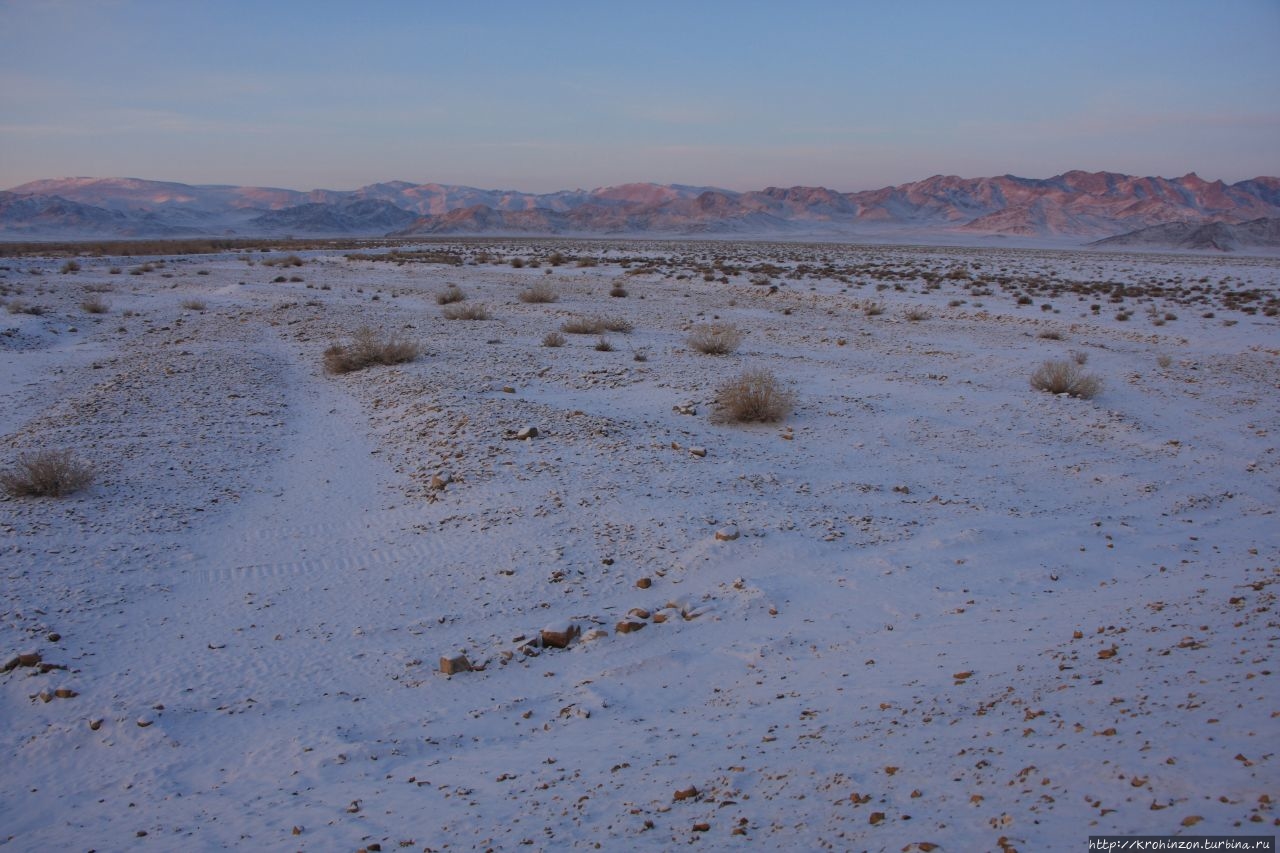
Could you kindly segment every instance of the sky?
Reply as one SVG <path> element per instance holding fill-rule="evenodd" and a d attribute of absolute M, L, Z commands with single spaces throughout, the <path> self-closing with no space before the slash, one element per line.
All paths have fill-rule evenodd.
<path fill-rule="evenodd" d="M 345 189 L 392 179 L 540 192 L 646 181 L 749 189 L 806 184 L 853 192 L 940 175 L 1048 177 L 1072 169 L 1234 181 L 1280 172 L 1280 0 L 1067 0 L 867 2 L 666 0 L 639 2 L 312 0 L 0 0 L 0 187 L 63 176 L 133 177 L 184 182 Z"/>

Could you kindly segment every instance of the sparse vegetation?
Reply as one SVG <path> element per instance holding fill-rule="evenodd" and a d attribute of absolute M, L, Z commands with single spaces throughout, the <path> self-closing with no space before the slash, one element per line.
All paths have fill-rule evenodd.
<path fill-rule="evenodd" d="M 689 346 L 696 351 L 706 354 L 721 355 L 730 353 L 737 349 L 744 336 L 743 330 L 732 324 L 720 322 L 705 324 L 698 324 L 694 326 L 687 340 Z"/>
<path fill-rule="evenodd" d="M 911 307 L 906 310 L 903 315 L 905 319 L 911 322 L 919 322 L 930 319 L 930 315 L 928 311 L 920 307 Z"/>
<path fill-rule="evenodd" d="M 519 292 L 518 297 L 521 302 L 537 304 L 553 303 L 558 300 L 558 295 L 554 288 L 547 282 L 538 282 Z"/>
<path fill-rule="evenodd" d="M 1083 373 L 1077 364 L 1070 361 L 1050 360 L 1039 366 L 1031 375 L 1030 382 L 1032 388 L 1054 394 L 1066 394 L 1074 398 L 1091 399 L 1101 391 L 1103 381 L 1095 375 Z"/>
<path fill-rule="evenodd" d="M 717 394 L 717 409 L 712 418 L 717 422 L 747 423 L 752 422 L 768 423 L 780 421 L 788 415 L 794 406 L 794 394 L 781 383 L 770 371 L 762 369 L 752 369 L 743 372 L 719 388 Z"/>
<path fill-rule="evenodd" d="M 78 272 L 81 270 L 81 266 L 79 262 L 74 260 L 67 260 L 61 265 L 60 272 L 65 275 L 66 274 Z"/>
<path fill-rule="evenodd" d="M 202 312 L 207 309 L 207 304 L 202 300 L 195 298 L 191 298 L 183 301 L 180 306 L 184 309 Z"/>
<path fill-rule="evenodd" d="M 615 284 L 609 291 L 609 296 L 616 298 L 624 298 L 628 296 L 628 292 L 621 284 Z"/>
<path fill-rule="evenodd" d="M 552 348 L 562 347 L 566 342 L 566 338 L 558 332 L 553 331 L 547 333 L 542 340 L 542 346 Z"/>
<path fill-rule="evenodd" d="M 885 311 L 885 307 L 883 303 L 869 300 L 863 303 L 862 308 L 864 315 L 869 317 L 882 315 Z"/>
<path fill-rule="evenodd" d="M 324 369 L 331 374 L 343 374 L 363 369 L 375 365 L 391 365 L 410 362 L 417 358 L 422 350 L 418 344 L 396 335 L 384 336 L 371 327 L 361 326 L 353 335 L 352 342 L 347 345 L 333 345 L 326 349 L 323 356 Z"/>
<path fill-rule="evenodd" d="M 95 314 L 103 314 L 108 313 L 110 306 L 104 299 L 96 295 L 91 295 L 83 300 L 79 305 L 86 313 Z"/>
<path fill-rule="evenodd" d="M 570 334 L 599 334 L 606 331 L 621 333 L 629 333 L 633 327 L 630 321 L 620 317 L 590 316 L 577 316 L 564 321 L 560 327 L 561 331 Z"/>
<path fill-rule="evenodd" d="M 464 301 L 466 297 L 465 293 L 455 284 L 449 284 L 445 289 L 436 294 L 436 302 L 440 305 L 446 305 Z"/>
<path fill-rule="evenodd" d="M 601 335 L 598 339 L 594 347 L 595 350 L 605 352 L 612 352 L 615 348 L 613 345 L 605 336 Z"/>
<path fill-rule="evenodd" d="M 487 308 L 482 304 L 475 303 L 469 304 L 446 304 L 442 309 L 442 316 L 449 320 L 486 320 L 490 318 Z"/>
<path fill-rule="evenodd" d="M 14 467 L 0 473 L 0 488 L 13 497 L 57 497 L 75 492 L 90 485 L 94 477 L 93 469 L 89 465 L 78 459 L 71 450 L 60 449 L 20 455 Z"/>

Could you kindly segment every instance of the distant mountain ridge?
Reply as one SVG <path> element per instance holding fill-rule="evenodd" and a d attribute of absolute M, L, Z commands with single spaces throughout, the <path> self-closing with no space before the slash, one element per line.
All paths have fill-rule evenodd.
<path fill-rule="evenodd" d="M 891 236 L 895 233 L 1016 236 L 1084 240 L 1114 236 L 1155 225 L 1220 222 L 1230 224 L 1280 216 L 1280 177 L 1260 177 L 1231 184 L 1204 180 L 1193 173 L 1179 178 L 1137 177 L 1115 173 L 1072 171 L 1049 178 L 934 176 L 923 180 L 870 191 L 840 192 L 822 187 L 775 187 L 743 192 L 708 187 L 643 183 L 539 194 L 430 183 L 384 182 L 348 191 L 187 184 L 126 178 L 66 178 L 35 181 L 0 193 L 0 236 L 11 238 L 218 235 L 406 236 L 508 234 L 775 236 L 798 235 Z"/>
<path fill-rule="evenodd" d="M 1089 245 L 1105 247 L 1120 247 L 1161 248 L 1203 251 L 1207 250 L 1228 252 L 1244 250 L 1280 248 L 1280 218 L 1260 218 L 1249 222 L 1235 223 L 1216 221 L 1207 223 L 1181 222 L 1163 224 L 1096 241 Z"/>

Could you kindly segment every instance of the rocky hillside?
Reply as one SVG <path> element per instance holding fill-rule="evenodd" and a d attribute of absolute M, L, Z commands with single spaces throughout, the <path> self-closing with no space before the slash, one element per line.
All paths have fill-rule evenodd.
<path fill-rule="evenodd" d="M 1280 216 L 1280 178 L 1262 177 L 1229 185 L 1190 174 L 1174 179 L 1073 171 L 1049 178 L 939 176 L 878 190 L 844 193 L 821 187 L 776 187 L 744 192 L 685 185 L 636 184 L 539 194 L 429 183 L 392 182 L 372 184 L 352 191 L 314 190 L 307 192 L 267 187 L 202 186 L 119 178 L 41 180 L 13 188 L 0 219 L 0 236 L 163 236 L 175 233 L 258 235 L 297 233 L 335 236 L 477 234 L 821 235 L 839 237 L 947 234 L 951 236 L 997 235 L 1084 240 L 1109 237 L 1168 223 L 1239 223 Z"/>
<path fill-rule="evenodd" d="M 1096 241 L 1092 245 L 1103 247 L 1124 247 L 1162 249 L 1236 251 L 1280 248 L 1280 218 L 1261 218 L 1247 222 L 1235 224 L 1219 221 L 1204 223 L 1182 222 L 1159 225 Z"/>

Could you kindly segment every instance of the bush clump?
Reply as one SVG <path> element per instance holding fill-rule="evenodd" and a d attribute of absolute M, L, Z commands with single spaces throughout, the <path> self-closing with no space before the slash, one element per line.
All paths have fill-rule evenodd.
<path fill-rule="evenodd" d="M 559 299 L 556 291 L 550 284 L 543 282 L 538 282 L 523 290 L 518 295 L 519 301 L 526 303 L 537 304 L 554 303 Z"/>
<path fill-rule="evenodd" d="M 391 365 L 410 362 L 417 358 L 421 351 L 420 345 L 396 335 L 382 337 L 378 331 L 364 325 L 354 333 L 352 342 L 347 345 L 334 345 L 325 350 L 323 360 L 325 371 L 331 374 L 342 374 L 356 371 L 375 365 Z"/>
<path fill-rule="evenodd" d="M 19 456 L 15 466 L 0 473 L 0 487 L 12 497 L 33 497 L 42 496 L 57 497 L 74 492 L 86 487 L 93 481 L 94 473 L 91 467 L 77 458 L 71 450 L 63 449 L 41 451 Z"/>
<path fill-rule="evenodd" d="M 436 302 L 440 305 L 447 305 L 463 301 L 466 297 L 464 292 L 455 284 L 450 284 L 443 290 L 436 294 Z"/>
<path fill-rule="evenodd" d="M 721 355 L 730 353 L 737 349 L 744 336 L 744 332 L 736 326 L 729 323 L 715 322 L 704 324 L 698 324 L 693 327 L 687 342 L 691 348 L 705 354 Z"/>
<path fill-rule="evenodd" d="M 718 409 L 712 414 L 715 422 L 741 423 L 757 422 L 770 423 L 783 420 L 794 407 L 795 397 L 770 371 L 762 369 L 752 369 L 743 372 L 719 388 L 716 400 Z"/>
<path fill-rule="evenodd" d="M 442 309 L 442 316 L 449 320 L 487 320 L 490 316 L 484 304 L 447 304 Z"/>
<path fill-rule="evenodd" d="M 1102 381 L 1097 375 L 1084 373 L 1076 362 L 1060 360 L 1050 360 L 1039 366 L 1030 377 L 1031 388 L 1054 394 L 1066 394 L 1074 398 L 1091 399 L 1101 391 Z"/>

